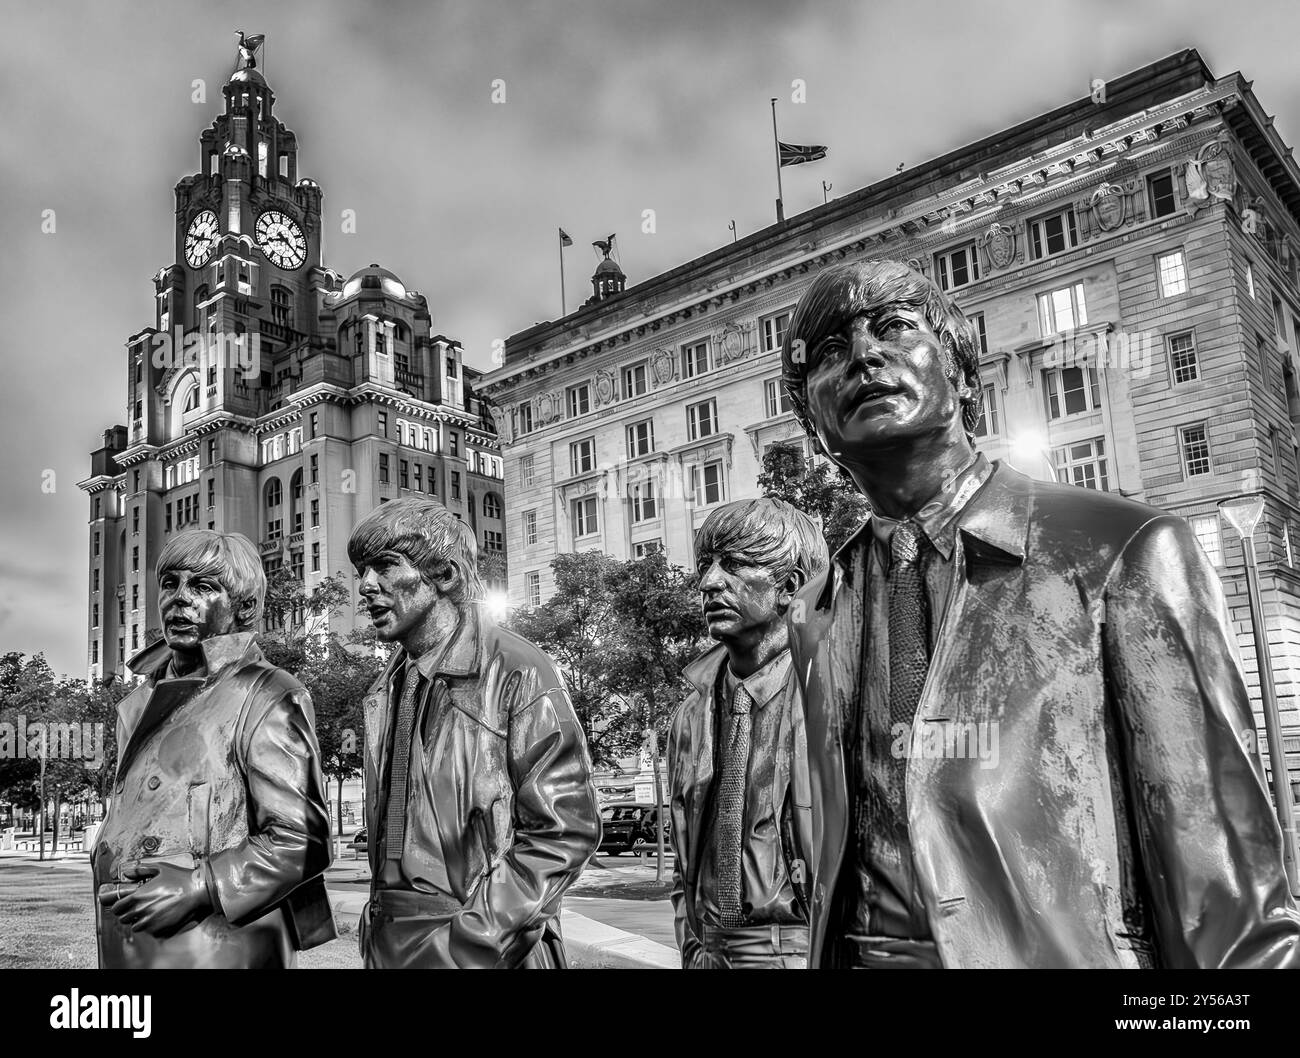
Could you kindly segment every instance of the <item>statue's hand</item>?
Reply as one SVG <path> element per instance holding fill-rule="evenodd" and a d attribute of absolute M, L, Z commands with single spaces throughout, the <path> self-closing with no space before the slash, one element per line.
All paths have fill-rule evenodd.
<path fill-rule="evenodd" d="M 202 920 L 211 910 L 211 904 L 201 869 L 190 870 L 164 863 L 127 868 L 123 873 L 124 878 L 145 883 L 112 904 L 110 910 L 124 924 L 136 932 L 144 932 L 163 938 L 171 936 L 190 922 Z"/>

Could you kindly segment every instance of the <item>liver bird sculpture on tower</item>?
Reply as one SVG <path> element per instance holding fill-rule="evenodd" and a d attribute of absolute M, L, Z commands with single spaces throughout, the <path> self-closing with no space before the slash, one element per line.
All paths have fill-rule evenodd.
<path fill-rule="evenodd" d="M 265 35 L 259 34 L 248 36 L 241 30 L 237 30 L 239 41 L 239 57 L 243 69 L 256 68 L 256 51 L 264 44 Z"/>
<path fill-rule="evenodd" d="M 609 258 L 612 251 L 615 235 L 611 233 L 606 240 L 595 240 L 592 245 L 600 250 L 603 254 L 605 258 Z"/>

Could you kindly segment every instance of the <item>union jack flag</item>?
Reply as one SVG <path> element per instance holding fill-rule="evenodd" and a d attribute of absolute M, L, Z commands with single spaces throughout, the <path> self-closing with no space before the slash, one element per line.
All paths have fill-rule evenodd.
<path fill-rule="evenodd" d="M 819 160 L 826 156 L 828 148 L 824 145 L 798 145 L 779 142 L 779 163 L 781 167 Z"/>

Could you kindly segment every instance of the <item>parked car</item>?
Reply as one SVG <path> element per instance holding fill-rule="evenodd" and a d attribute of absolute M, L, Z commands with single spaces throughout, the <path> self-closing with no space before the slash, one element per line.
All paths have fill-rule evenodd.
<path fill-rule="evenodd" d="M 618 802 L 604 806 L 602 810 L 602 836 L 600 852 L 615 855 L 625 852 L 639 853 L 647 847 L 655 847 L 657 842 L 656 829 L 662 817 L 665 847 L 668 847 L 670 832 L 669 813 L 664 805 L 662 811 L 652 805 L 633 802 Z"/>
<path fill-rule="evenodd" d="M 353 837 L 348 843 L 348 847 L 353 848 L 358 854 L 367 852 L 367 829 L 363 827 L 356 832 Z"/>

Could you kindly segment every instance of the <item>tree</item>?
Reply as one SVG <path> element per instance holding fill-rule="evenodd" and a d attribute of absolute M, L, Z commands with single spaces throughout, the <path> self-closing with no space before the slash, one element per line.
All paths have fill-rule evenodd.
<path fill-rule="evenodd" d="M 366 692 L 384 667 L 384 660 L 370 652 L 351 650 L 333 633 L 322 643 L 311 642 L 307 650 L 308 660 L 297 675 L 312 698 L 315 714 L 315 724 L 324 774 L 337 782 L 337 834 L 343 835 L 343 782 L 361 773 L 364 724 L 363 701 Z"/>
<path fill-rule="evenodd" d="M 661 549 L 654 549 L 643 558 L 619 564 L 610 576 L 609 587 L 618 634 L 609 662 L 611 685 L 635 706 L 639 733 L 649 745 L 654 776 L 656 805 L 662 810 L 664 799 L 661 787 L 658 746 L 665 741 L 672 714 L 684 697 L 682 670 L 706 646 L 707 636 L 699 602 L 696 578 L 680 566 L 670 565 Z M 657 881 L 663 878 L 663 826 L 657 828 L 658 865 Z"/>
<path fill-rule="evenodd" d="M 778 444 L 770 447 L 764 455 L 758 482 L 764 496 L 784 500 L 820 521 L 829 550 L 833 555 L 862 524 L 870 510 L 867 500 L 857 492 L 838 469 L 826 462 L 807 461 L 799 450 L 789 445 Z"/>
<path fill-rule="evenodd" d="M 589 751 L 595 764 L 612 763 L 627 752 L 630 739 L 634 745 L 636 734 L 629 734 L 630 712 L 624 699 L 611 687 L 608 677 L 608 658 L 618 631 L 609 584 L 620 562 L 595 550 L 577 554 L 556 555 L 551 564 L 555 581 L 555 592 L 541 607 L 513 611 L 507 626 L 548 653 L 557 663 L 566 680 L 574 708 L 586 736 Z"/>

